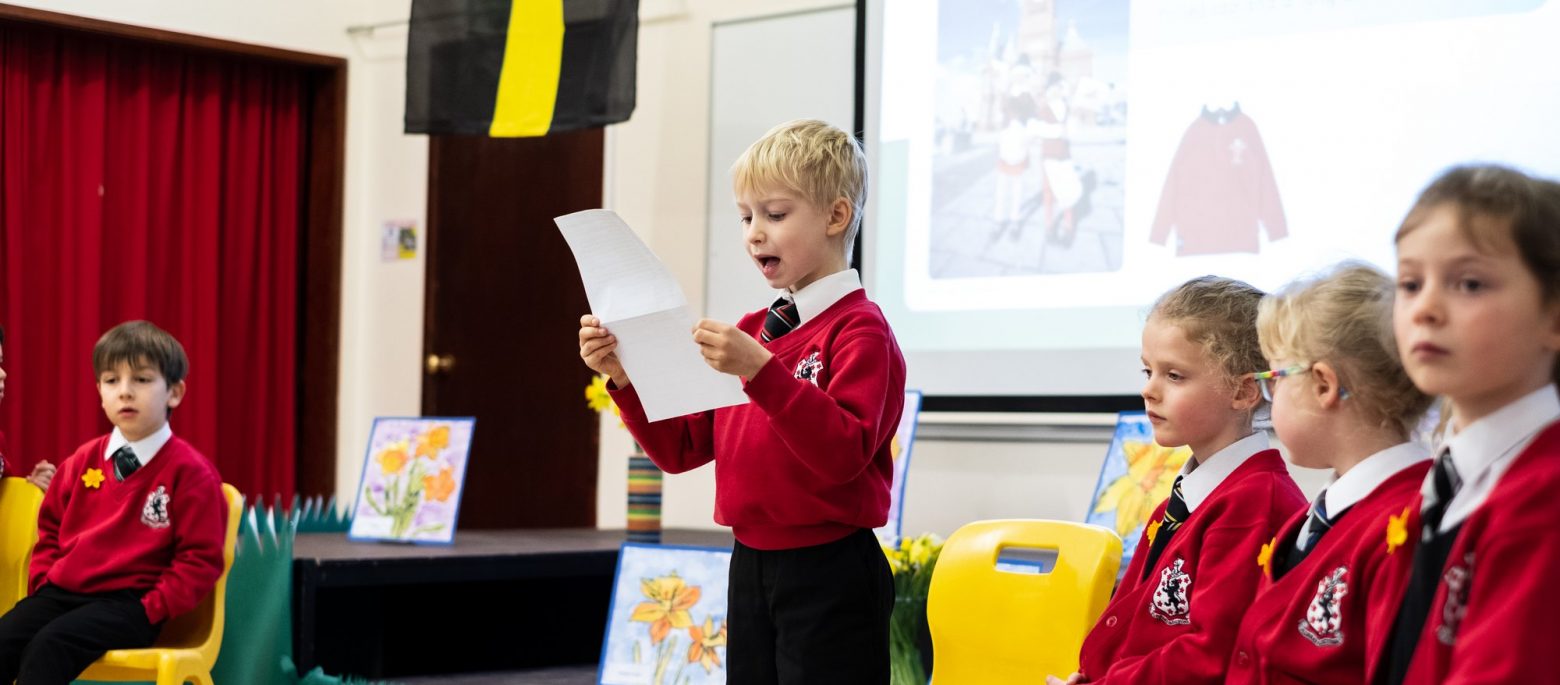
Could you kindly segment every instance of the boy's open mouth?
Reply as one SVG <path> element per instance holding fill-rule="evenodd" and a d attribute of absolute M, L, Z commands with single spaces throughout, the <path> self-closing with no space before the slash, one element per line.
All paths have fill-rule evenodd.
<path fill-rule="evenodd" d="M 772 256 L 762 255 L 757 257 L 761 270 L 766 276 L 773 275 L 777 269 L 780 262 L 780 258 Z"/>

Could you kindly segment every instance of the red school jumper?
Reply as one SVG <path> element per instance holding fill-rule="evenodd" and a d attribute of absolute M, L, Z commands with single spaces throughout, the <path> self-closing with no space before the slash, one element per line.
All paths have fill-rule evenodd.
<path fill-rule="evenodd" d="M 763 344 L 774 356 L 744 387 L 749 403 L 649 423 L 633 387 L 610 391 L 627 427 L 654 463 L 669 474 L 685 472 L 714 460 L 716 464 L 715 522 L 728 526 L 743 545 L 762 550 L 792 549 L 833 542 L 859 529 L 878 527 L 886 523 L 893 471 L 890 443 L 900 421 L 904 398 L 905 362 L 880 309 L 858 288 L 781 338 Z M 745 315 L 736 326 L 757 340 L 767 309 Z"/>
<path fill-rule="evenodd" d="M 1560 638 L 1556 637 L 1555 620 L 1560 614 L 1560 594 L 1554 586 L 1560 577 L 1560 434 L 1560 422 L 1550 424 L 1517 456 L 1478 509 L 1465 519 L 1454 542 L 1403 685 L 1538 683 L 1560 683 Z M 1422 495 L 1415 495 L 1401 513 L 1406 539 L 1390 558 L 1392 585 L 1378 600 L 1393 610 L 1369 625 L 1371 644 L 1386 647 L 1410 575 L 1413 553 L 1419 536 Z M 1372 678 L 1381 666 L 1382 648 L 1369 654 Z"/>
<path fill-rule="evenodd" d="M 1227 476 L 1180 526 L 1145 579 L 1142 572 L 1150 547 L 1146 527 L 1135 555 L 1104 614 L 1087 637 L 1079 654 L 1084 682 L 1128 685 L 1223 682 L 1239 619 L 1252 602 L 1261 576 L 1256 561 L 1261 549 L 1293 514 L 1307 505 L 1278 451 L 1270 449 L 1254 454 Z M 1149 520 L 1161 520 L 1167 503 L 1160 503 Z"/>
<path fill-rule="evenodd" d="M 222 571 L 227 509 L 219 475 L 211 463 L 186 442 L 174 435 L 151 460 L 120 483 L 114 476 L 112 462 L 103 458 L 109 435 L 85 443 L 60 465 L 39 512 L 39 537 L 31 559 L 29 592 L 35 592 L 46 583 L 77 594 L 97 594 L 128 589 L 147 592 L 141 600 L 150 623 L 158 624 L 192 609 L 212 590 Z"/>
<path fill-rule="evenodd" d="M 1394 582 L 1382 568 L 1390 559 L 1384 531 L 1391 516 L 1400 516 L 1404 505 L 1414 499 L 1431 463 L 1427 459 L 1396 472 L 1341 515 L 1302 562 L 1274 580 L 1273 575 L 1279 565 L 1277 555 L 1267 557 L 1269 563 L 1256 570 L 1261 576 L 1258 594 L 1241 623 L 1226 682 L 1230 684 L 1305 683 L 1366 683 L 1366 657 L 1383 648 L 1367 630 L 1368 621 L 1380 620 L 1377 615 L 1396 616 L 1396 605 L 1386 606 L 1380 600 L 1383 589 Z M 1294 542 L 1309 513 L 1305 510 L 1292 517 L 1272 543 L 1271 549 L 1293 553 Z"/>

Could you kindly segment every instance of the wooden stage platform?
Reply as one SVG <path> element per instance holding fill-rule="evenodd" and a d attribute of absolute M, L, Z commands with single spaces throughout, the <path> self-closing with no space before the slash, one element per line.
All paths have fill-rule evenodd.
<path fill-rule="evenodd" d="M 374 678 L 525 669 L 596 664 L 600 651 L 619 546 L 627 539 L 624 530 L 536 529 L 499 531 L 459 531 L 452 546 L 420 546 L 348 541 L 344 534 L 299 534 L 294 549 L 294 657 L 301 672 L 321 665 L 326 671 Z M 733 537 L 726 531 L 666 530 L 663 543 L 730 548 Z"/>

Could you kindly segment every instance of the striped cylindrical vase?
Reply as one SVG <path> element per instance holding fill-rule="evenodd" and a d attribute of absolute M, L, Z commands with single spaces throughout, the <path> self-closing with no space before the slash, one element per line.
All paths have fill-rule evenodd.
<path fill-rule="evenodd" d="M 637 450 L 628 459 L 628 475 L 627 529 L 629 542 L 656 543 L 661 542 L 661 522 L 662 472 L 647 456 Z"/>

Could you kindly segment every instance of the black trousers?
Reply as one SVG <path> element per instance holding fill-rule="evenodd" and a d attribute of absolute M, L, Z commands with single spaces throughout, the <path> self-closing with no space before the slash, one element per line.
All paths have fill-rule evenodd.
<path fill-rule="evenodd" d="M 874 533 L 864 528 L 837 541 L 799 549 L 763 551 L 735 542 L 730 569 L 728 611 L 728 682 L 734 685 L 815 685 L 833 683 L 856 685 L 882 685 L 890 681 L 889 652 L 889 621 L 895 594 L 890 568 Z"/>
<path fill-rule="evenodd" d="M 148 647 L 153 644 L 162 626 L 149 623 L 140 600 L 142 593 L 129 590 L 98 594 L 76 594 L 45 584 L 38 592 L 23 599 L 0 619 L 0 683 L 16 681 L 17 685 L 67 685 L 108 650 Z"/>

